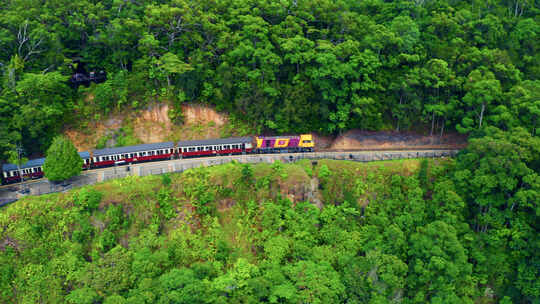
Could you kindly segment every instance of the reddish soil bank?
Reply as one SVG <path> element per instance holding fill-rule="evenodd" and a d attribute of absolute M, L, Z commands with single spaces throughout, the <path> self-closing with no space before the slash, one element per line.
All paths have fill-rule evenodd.
<path fill-rule="evenodd" d="M 325 144 L 319 147 L 320 149 L 340 150 L 367 149 L 408 149 L 412 148 L 419 149 L 448 148 L 462 148 L 466 146 L 467 142 L 467 137 L 461 134 L 451 133 L 441 136 L 432 136 L 409 132 L 378 131 L 370 131 L 350 130 L 334 139 L 331 145 L 325 147 Z"/>

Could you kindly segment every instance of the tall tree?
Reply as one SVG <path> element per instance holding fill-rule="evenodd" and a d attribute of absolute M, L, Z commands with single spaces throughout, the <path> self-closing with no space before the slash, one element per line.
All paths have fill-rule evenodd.
<path fill-rule="evenodd" d="M 79 175 L 82 170 L 83 162 L 75 147 L 71 141 L 62 136 L 58 136 L 53 141 L 46 154 L 46 158 L 43 167 L 45 177 L 52 181 L 63 181 L 77 175 Z"/>

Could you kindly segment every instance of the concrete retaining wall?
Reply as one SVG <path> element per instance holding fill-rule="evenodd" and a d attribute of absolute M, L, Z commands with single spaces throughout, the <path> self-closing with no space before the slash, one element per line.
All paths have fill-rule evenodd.
<path fill-rule="evenodd" d="M 182 159 L 122 166 L 86 171 L 63 184 L 56 185 L 45 179 L 19 185 L 15 185 L 0 189 L 0 199 L 15 199 L 25 195 L 37 195 L 55 192 L 63 192 L 76 187 L 134 175 L 139 176 L 155 175 L 183 171 L 201 166 L 210 166 L 224 164 L 234 160 L 240 163 L 272 163 L 279 160 L 285 163 L 297 161 L 303 159 L 328 159 L 358 161 L 363 162 L 416 158 L 430 158 L 451 157 L 457 154 L 458 150 L 422 150 L 418 151 L 373 151 L 343 152 L 324 152 L 244 155 L 187 159 Z"/>

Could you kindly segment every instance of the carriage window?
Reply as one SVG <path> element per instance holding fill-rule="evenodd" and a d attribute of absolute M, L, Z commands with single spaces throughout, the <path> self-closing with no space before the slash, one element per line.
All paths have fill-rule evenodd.
<path fill-rule="evenodd" d="M 243 150 L 245 148 L 245 144 L 242 144 L 241 147 Z"/>

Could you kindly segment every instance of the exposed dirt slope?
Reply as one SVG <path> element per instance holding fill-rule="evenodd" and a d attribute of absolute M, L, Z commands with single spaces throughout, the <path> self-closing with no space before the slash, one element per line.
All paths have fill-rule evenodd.
<path fill-rule="evenodd" d="M 117 134 L 117 131 L 124 127 L 131 130 L 133 137 L 141 143 L 148 143 L 195 139 L 221 138 L 232 136 L 242 136 L 250 133 L 245 130 L 239 130 L 238 126 L 234 126 L 227 115 L 219 113 L 210 107 L 199 105 L 183 105 L 184 124 L 178 125 L 174 124 L 168 116 L 169 108 L 168 104 L 156 104 L 136 112 L 114 114 L 102 121 L 89 123 L 88 129 L 80 130 L 67 129 L 65 133 L 74 143 L 77 148 L 81 151 L 94 149 L 100 138 Z M 380 132 L 352 130 L 336 137 L 315 134 L 316 150 L 387 149 L 414 148 L 460 148 L 466 145 L 466 137 L 458 134 L 446 134 L 442 137 L 436 136 L 428 136 L 410 132 L 392 132 L 386 131 Z M 107 141 L 108 146 L 114 145 L 116 141 Z"/>
<path fill-rule="evenodd" d="M 461 148 L 465 146 L 467 138 L 462 135 L 453 133 L 443 135 L 442 137 L 425 135 L 409 132 L 397 132 L 383 131 L 377 132 L 369 131 L 351 130 L 336 138 L 329 147 L 329 149 L 336 150 L 363 149 L 389 149 L 412 148 L 423 148 L 427 149 L 434 148 Z"/>
<path fill-rule="evenodd" d="M 198 105 L 183 105 L 184 124 L 176 125 L 170 120 L 168 113 L 170 107 L 166 104 L 159 104 L 147 107 L 146 109 L 135 112 L 114 114 L 105 120 L 97 122 L 90 122 L 87 129 L 66 129 L 64 133 L 72 140 L 79 151 L 94 149 L 99 139 L 103 137 L 111 134 L 123 127 L 129 127 L 133 132 L 133 136 L 143 143 L 147 143 L 193 139 L 218 138 L 226 136 L 235 136 L 243 135 L 229 124 L 229 119 L 226 115 L 219 113 L 212 108 Z"/>

